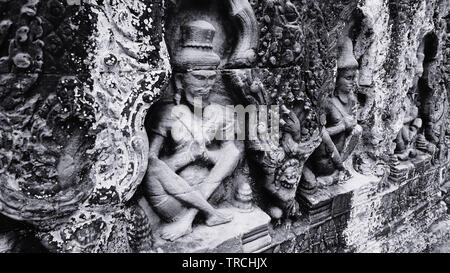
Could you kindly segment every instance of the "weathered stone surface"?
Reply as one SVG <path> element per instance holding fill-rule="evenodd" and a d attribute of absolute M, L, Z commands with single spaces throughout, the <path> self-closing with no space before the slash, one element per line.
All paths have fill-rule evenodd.
<path fill-rule="evenodd" d="M 435 244 L 437 238 L 443 238 L 449 235 L 447 230 L 440 228 L 434 232 L 430 231 L 434 223 L 444 218 L 446 209 L 442 203 L 439 190 L 439 176 L 442 166 L 436 166 L 412 178 L 404 179 L 396 185 L 391 184 L 386 187 L 375 177 L 371 180 L 366 178 L 362 181 L 360 176 L 348 181 L 343 185 L 338 185 L 333 188 L 328 189 L 328 193 L 322 191 L 310 197 L 306 221 L 294 222 L 291 230 L 274 229 L 271 233 L 273 238 L 273 245 L 280 245 L 273 248 L 275 252 L 403 252 L 420 252 Z M 296 241 L 295 245 L 287 247 L 294 238 Z M 315 212 L 313 205 L 316 204 L 317 215 L 310 215 Z"/>
<path fill-rule="evenodd" d="M 178 240 L 174 243 L 169 243 L 163 240 L 159 241 L 157 238 L 154 246 L 157 252 L 164 252 L 175 253 L 179 252 L 186 253 L 204 253 L 211 252 L 234 253 L 254 253 L 264 251 L 270 246 L 271 240 L 268 230 L 270 219 L 267 214 L 259 209 L 249 212 L 241 212 L 229 205 L 219 209 L 222 212 L 234 215 L 234 219 L 230 223 L 212 228 L 204 225 L 195 228 L 194 232 Z"/>
<path fill-rule="evenodd" d="M 266 247 L 275 252 L 415 252 L 429 250 L 440 238 L 448 236 L 445 224 L 433 225 L 443 218 L 450 205 L 449 107 L 450 73 L 450 4 L 444 0 L 343 0 L 337 1 L 275 0 L 179 1 L 147 0 L 77 1 L 55 0 L 2 0 L 0 6 L 0 191 L 0 252 L 50 251 L 55 252 L 262 252 Z M 171 243 L 161 240 L 157 233 L 162 223 L 153 203 L 146 200 L 145 178 L 156 179 L 158 174 L 149 159 L 148 127 L 161 113 L 155 102 L 180 102 L 182 95 L 177 85 L 178 75 L 188 62 L 207 63 L 204 73 L 217 75 L 209 100 L 223 106 L 276 106 L 272 119 L 283 119 L 276 135 L 280 141 L 279 146 L 266 139 L 239 141 L 239 160 L 227 168 L 226 176 L 206 201 L 216 208 L 237 198 L 249 209 L 247 214 L 235 208 L 226 209 L 236 217 L 231 223 L 210 227 L 194 222 L 192 233 Z M 302 188 L 298 185 L 308 162 L 336 158 L 335 151 L 327 149 L 320 154 L 329 127 L 338 127 L 345 122 L 345 130 L 362 125 L 362 140 L 354 139 L 342 165 L 351 175 L 320 187 Z M 359 84 L 354 91 L 357 104 L 340 119 L 330 118 L 329 104 L 346 74 L 341 72 L 346 62 L 351 63 Z M 187 48 L 202 48 L 205 55 L 180 53 L 184 42 L 181 38 L 189 34 Z M 256 127 L 260 132 L 276 128 L 276 124 L 263 128 L 260 123 L 240 128 L 246 131 Z M 225 162 L 231 158 L 231 152 L 224 152 L 218 161 Z M 196 22 L 186 34 L 182 27 L 190 22 Z M 205 31 L 198 32 L 199 20 Z M 315 174 L 326 170 L 316 167 Z M 211 37 L 211 25 L 216 35 Z"/>
<path fill-rule="evenodd" d="M 360 14 L 361 26 L 360 34 L 356 38 L 355 54 L 360 61 L 361 72 L 359 97 L 360 101 L 360 121 L 363 125 L 365 138 L 360 148 L 368 155 L 360 157 L 362 162 L 379 161 L 392 153 L 395 138 L 402 125 L 407 110 L 405 106 L 407 94 L 416 86 L 422 65 L 418 55 L 420 45 L 427 33 L 435 33 L 438 37 L 439 48 L 436 54 L 436 62 L 441 63 L 445 61 L 444 54 L 445 32 L 442 27 L 446 23 L 444 18 L 448 13 L 448 6 L 442 1 L 390 1 L 386 3 L 382 1 L 362 1 L 358 8 Z M 369 163 L 371 169 L 377 169 L 377 163 Z M 434 90 L 439 93 L 443 91 L 443 86 Z M 446 76 L 440 78 L 445 81 Z"/>
<path fill-rule="evenodd" d="M 92 147 L 95 135 L 90 129 L 94 120 L 93 98 L 85 92 L 88 87 L 84 74 L 77 74 L 86 68 L 81 59 L 87 55 L 84 51 L 71 55 L 72 45 L 86 43 L 92 23 L 87 20 L 87 11 L 72 7 L 67 8 L 58 1 L 50 1 L 44 5 L 36 1 L 6 1 L 1 7 L 5 25 L 1 47 L 5 49 L 7 55 L 2 58 L 1 85 L 2 112 L 1 116 L 2 136 L 2 182 L 0 196 L 3 212 L 11 217 L 22 220 L 40 220 L 60 217 L 76 210 L 79 203 L 86 199 L 93 186 L 87 177 L 89 161 L 93 160 L 88 151 Z M 54 61 L 57 57 L 57 65 L 66 66 L 76 69 L 65 73 L 54 74 L 55 69 L 64 71 L 64 67 L 56 68 Z M 51 43 L 59 40 L 59 47 Z M 73 32 L 67 29 L 69 22 Z M 83 29 L 79 33 L 76 29 Z"/>
<path fill-rule="evenodd" d="M 51 251 L 119 251 L 109 247 L 117 243 L 107 245 L 108 237 L 126 238 L 126 209 L 122 204 L 131 199 L 145 172 L 147 143 L 143 124 L 146 112 L 165 84 L 169 69 L 162 30 L 161 2 L 127 1 L 83 1 L 81 5 L 70 5 L 61 0 L 43 1 L 22 1 L 2 1 L 0 8 L 2 22 L 1 43 L 1 75 L 2 125 L 0 210 L 9 217 L 34 223 L 41 231 L 39 235 Z M 128 251 L 124 245 L 120 251 Z"/>

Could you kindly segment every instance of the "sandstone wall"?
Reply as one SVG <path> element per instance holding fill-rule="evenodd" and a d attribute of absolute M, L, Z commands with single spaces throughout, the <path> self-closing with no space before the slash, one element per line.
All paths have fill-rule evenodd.
<path fill-rule="evenodd" d="M 209 19 L 215 22 L 222 42 L 214 48 L 223 58 L 218 70 L 223 80 L 217 87 L 218 93 L 234 101 L 253 95 L 251 81 L 242 95 L 233 80 L 235 75 L 252 75 L 248 78 L 260 83 L 258 91 L 264 98 L 252 98 L 259 104 L 290 105 L 294 101 L 302 102 L 306 125 L 302 141 L 316 149 L 322 130 L 326 99 L 335 90 L 339 38 L 349 29 L 359 67 L 358 106 L 358 122 L 363 128 L 363 137 L 347 166 L 358 173 L 351 182 L 321 190 L 313 199 L 298 197 L 303 216 L 290 227 L 269 225 L 272 244 L 267 251 L 284 252 L 397 252 L 422 251 L 436 241 L 428 229 L 446 214 L 442 192 L 448 179 L 448 95 L 450 88 L 450 4 L 445 0 L 372 0 L 306 1 L 248 0 L 256 18 L 255 27 L 234 29 L 236 17 L 220 9 L 222 4 L 211 1 L 213 8 L 185 14 L 177 8 L 180 1 L 146 0 L 83 1 L 49 0 L 0 0 L 0 191 L 0 251 L 105 252 L 153 252 L 152 229 L 159 220 L 144 198 L 140 186 L 148 167 L 148 140 L 144 121 L 152 118 L 147 112 L 158 99 L 171 97 L 172 51 L 177 37 L 176 25 L 189 16 Z M 407 94 L 416 92 L 423 61 L 417 53 L 422 51 L 431 59 L 428 86 L 435 104 L 444 108 L 445 116 L 435 122 L 440 131 L 435 151 L 412 165 L 405 174 L 392 179 L 394 142 L 403 125 L 409 108 Z M 260 188 L 260 173 L 249 151 L 243 177 L 251 182 L 259 207 L 269 200 Z M 237 62 L 232 52 L 252 42 L 257 44 L 252 61 Z M 300 169 L 313 152 L 301 156 Z M 220 200 L 231 194 L 225 188 Z M 24 236 L 30 244 L 18 244 Z"/>

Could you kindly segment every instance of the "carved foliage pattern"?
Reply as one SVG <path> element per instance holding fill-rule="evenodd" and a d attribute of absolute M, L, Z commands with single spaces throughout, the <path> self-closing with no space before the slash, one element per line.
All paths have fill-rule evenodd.
<path fill-rule="evenodd" d="M 1 161 L 0 174 L 2 180 L 0 196 L 2 211 L 13 218 L 28 220 L 39 220 L 56 218 L 75 210 L 78 203 L 89 195 L 91 185 L 86 178 L 89 156 L 86 152 L 92 145 L 94 137 L 90 128 L 93 122 L 93 99 L 84 92 L 85 87 L 76 76 L 61 76 L 47 74 L 66 67 L 82 67 L 81 57 L 76 54 L 67 54 L 71 46 L 84 43 L 87 33 L 77 33 L 76 28 L 82 28 L 84 32 L 89 32 L 89 26 L 76 24 L 87 21 L 82 10 L 78 14 L 76 8 L 69 8 L 64 1 L 53 0 L 44 2 L 43 1 L 2 1 L 0 11 L 5 19 L 1 23 L 1 50 L 7 54 L 0 61 L 0 88 L 1 108 L 0 121 L 2 129 L 0 147 Z"/>
<path fill-rule="evenodd" d="M 106 205 L 117 204 L 130 199 L 144 176 L 146 168 L 148 144 L 143 125 L 146 113 L 152 102 L 159 97 L 169 75 L 165 45 L 162 34 L 162 26 L 161 1 L 142 1 L 138 0 L 130 1 L 116 0 L 107 2 L 99 1 L 90 1 L 94 13 L 97 19 L 97 27 L 92 40 L 95 45 L 94 49 L 89 53 L 89 60 L 92 66 L 91 73 L 93 80 L 92 94 L 99 106 L 95 111 L 96 121 L 94 127 L 98 130 L 97 139 L 94 149 L 99 159 L 94 166 L 91 174 L 96 182 L 96 187 L 89 201 L 92 204 Z"/>

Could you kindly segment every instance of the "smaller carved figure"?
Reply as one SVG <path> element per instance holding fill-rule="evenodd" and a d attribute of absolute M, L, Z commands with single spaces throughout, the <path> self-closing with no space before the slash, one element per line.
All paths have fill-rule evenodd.
<path fill-rule="evenodd" d="M 409 159 L 417 156 L 416 143 L 417 138 L 419 131 L 422 127 L 422 119 L 418 118 L 418 109 L 408 98 L 407 103 L 407 114 L 404 121 L 404 125 L 398 134 L 395 141 L 396 145 L 395 152 L 395 156 L 398 160 L 405 161 Z"/>
<path fill-rule="evenodd" d="M 352 154 L 362 134 L 362 128 L 358 125 L 355 117 L 356 107 L 356 100 L 354 96 L 354 90 L 356 85 L 358 64 L 353 54 L 353 45 L 351 39 L 346 36 L 340 42 L 340 56 L 338 60 L 338 75 L 334 95 L 328 99 L 325 105 L 325 111 L 326 127 L 323 131 L 322 143 L 312 155 L 306 164 L 303 171 L 303 177 L 301 185 L 303 191 L 308 194 L 313 192 L 320 186 L 328 186 L 341 181 L 349 179 L 351 176 L 350 172 L 344 167 L 344 163 Z"/>
<path fill-rule="evenodd" d="M 299 183 L 303 167 L 307 159 L 320 143 L 320 132 L 315 123 L 314 115 L 309 112 L 308 102 L 302 99 L 297 99 L 292 95 L 281 95 L 280 101 L 284 101 L 278 109 L 280 111 L 270 111 L 270 119 L 257 125 L 258 138 L 248 142 L 248 147 L 251 151 L 250 155 L 256 169 L 255 174 L 259 177 L 261 189 L 264 197 L 263 207 L 270 216 L 276 225 L 286 224 L 286 229 L 291 226 L 292 220 L 296 220 L 301 215 L 296 198 Z M 280 94 L 286 94 L 300 87 L 295 77 L 291 78 L 277 75 L 275 80 L 261 81 L 262 77 L 256 74 L 230 73 L 230 81 L 234 84 L 240 99 L 254 105 L 269 105 L 273 103 L 264 85 L 269 83 L 286 90 L 286 92 L 281 91 Z M 279 121 L 279 127 L 271 122 Z"/>
<path fill-rule="evenodd" d="M 272 219 L 275 220 L 277 225 L 282 223 L 284 221 L 288 228 L 291 226 L 291 221 L 296 219 L 301 216 L 298 203 L 295 199 L 299 182 L 301 177 L 301 166 L 299 160 L 294 158 L 291 158 L 283 164 L 281 168 L 276 171 L 275 180 L 271 183 L 266 184 L 266 189 L 271 193 L 272 199 L 268 212 Z"/>
<path fill-rule="evenodd" d="M 448 103 L 444 86 L 441 90 L 436 90 L 432 89 L 433 83 L 432 75 L 437 71 L 433 71 L 433 67 L 436 70 L 434 57 L 424 56 L 423 71 L 422 76 L 418 82 L 419 91 L 421 95 L 421 100 L 422 104 L 420 113 L 423 118 L 424 126 L 424 134 L 427 140 L 433 144 L 438 145 L 440 141 L 440 136 L 443 129 L 441 127 L 445 126 L 445 121 L 447 114 Z M 441 85 L 433 84 L 436 88 Z"/>
<path fill-rule="evenodd" d="M 434 155 L 440 140 L 441 130 L 444 130 L 445 109 L 447 108 L 445 98 L 433 90 L 430 86 L 429 78 L 431 65 L 435 56 L 429 56 L 430 48 L 430 42 L 428 37 L 424 41 L 421 45 L 417 54 L 417 63 L 413 89 L 408 95 L 406 102 L 406 114 L 404 124 L 395 141 L 396 145 L 394 158 L 403 161 L 416 157 L 418 150 L 429 153 Z M 414 96 L 418 96 L 418 100 L 414 99 Z"/>
<path fill-rule="evenodd" d="M 250 212 L 254 210 L 253 201 L 253 192 L 250 185 L 247 181 L 242 181 L 236 188 L 234 193 L 234 197 L 232 202 L 233 206 L 239 209 L 243 212 Z"/>

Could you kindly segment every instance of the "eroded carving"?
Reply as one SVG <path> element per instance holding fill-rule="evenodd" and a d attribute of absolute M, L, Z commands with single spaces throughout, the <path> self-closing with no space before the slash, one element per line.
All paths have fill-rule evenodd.
<path fill-rule="evenodd" d="M 423 122 L 418 116 L 418 108 L 413 104 L 409 98 L 408 98 L 406 102 L 406 115 L 404 121 L 404 125 L 398 134 L 395 141 L 396 147 L 394 152 L 397 160 L 406 161 L 417 156 L 416 141 L 419 145 L 423 142 L 418 142 L 419 132 L 422 127 Z"/>
<path fill-rule="evenodd" d="M 217 77 L 217 71 L 204 69 L 216 68 L 221 60 L 213 51 L 214 28 L 209 22 L 198 20 L 187 23 L 182 28 L 182 47 L 173 61 L 176 72 L 173 79 L 177 92 L 175 103 L 162 103 L 157 111 L 157 115 L 153 115 L 148 129 L 150 142 L 149 163 L 145 184 L 147 199 L 162 220 L 168 223 L 161 228 L 161 238 L 173 241 L 191 232 L 193 222 L 199 211 L 206 216 L 206 225 L 213 226 L 224 224 L 232 220 L 232 215 L 225 215 L 213 207 L 208 200 L 226 177 L 230 176 L 236 167 L 241 157 L 241 152 L 234 141 L 218 141 L 214 138 L 219 132 L 223 132 L 225 137 L 227 130 L 234 130 L 234 118 L 224 117 L 225 110 L 222 106 L 210 103 L 208 99 Z M 202 110 L 200 115 L 192 110 L 193 106 Z M 205 108 L 197 103 L 200 98 Z"/>
<path fill-rule="evenodd" d="M 230 7 L 230 14 L 234 20 L 239 30 L 239 37 L 233 53 L 229 58 L 227 66 L 236 68 L 239 67 L 249 67 L 256 61 L 256 52 L 259 42 L 259 26 L 252 8 L 248 1 L 249 0 L 229 0 L 228 3 Z"/>
<path fill-rule="evenodd" d="M 173 0 L 174 6 L 169 6 L 169 13 L 171 15 L 166 26 L 170 36 L 174 37 L 168 41 L 169 46 L 174 52 L 177 47 L 177 36 L 184 30 L 178 30 L 179 26 L 187 22 L 193 15 L 200 19 L 209 20 L 212 25 L 214 25 L 218 34 L 214 47 L 216 52 L 222 60 L 219 67 L 236 68 L 247 67 L 251 67 L 256 60 L 256 53 L 259 43 L 259 26 L 252 7 L 248 0 L 204 1 L 193 0 L 185 1 L 181 1 Z M 228 40 L 221 40 L 226 36 Z"/>
<path fill-rule="evenodd" d="M 87 87 L 75 76 L 44 75 L 42 72 L 48 69 L 44 60 L 49 51 L 56 50 L 50 54 L 57 55 L 59 51 L 52 47 L 52 39 L 67 41 L 61 30 L 64 23 L 60 20 L 66 10 L 63 4 L 58 1 L 45 2 L 30 0 L 20 2 L 21 6 L 11 2 L 1 5 L 8 5 L 8 15 L 15 20 L 6 19 L 1 22 L 1 46 L 10 37 L 7 56 L 1 58 L 0 63 L 0 124 L 2 128 L 0 146 L 1 161 L 0 174 L 2 182 L 0 186 L 0 210 L 5 214 L 15 219 L 37 222 L 50 219 L 55 220 L 67 215 L 76 210 L 78 205 L 90 194 L 93 186 L 87 177 L 91 155 L 86 152 L 92 147 L 95 137 L 90 129 L 93 122 L 93 98 L 84 92 Z"/>
<path fill-rule="evenodd" d="M 419 99 L 421 104 L 420 113 L 424 122 L 424 136 L 428 141 L 437 146 L 443 142 L 442 138 L 445 133 L 445 121 L 447 117 L 448 101 L 445 90 L 445 87 L 439 78 L 442 78 L 440 69 L 437 66 L 438 41 L 435 33 L 428 33 L 425 37 L 423 42 L 419 50 L 419 55 L 422 57 L 417 61 L 424 62 L 417 65 L 421 66 L 418 73 L 422 75 L 421 76 L 418 82 Z"/>
<path fill-rule="evenodd" d="M 362 129 L 357 123 L 355 116 L 357 104 L 354 95 L 354 90 L 356 86 L 358 67 L 358 63 L 353 54 L 353 45 L 351 40 L 348 36 L 344 36 L 341 40 L 339 46 L 338 71 L 335 93 L 326 100 L 325 108 L 326 118 L 326 125 L 323 131 L 322 143 L 316 151 L 311 156 L 304 168 L 302 186 L 302 190 L 307 193 L 313 192 L 319 187 L 329 186 L 341 181 L 347 180 L 351 177 L 351 173 L 345 168 L 344 163 L 349 159 L 357 145 L 361 136 Z"/>
<path fill-rule="evenodd" d="M 317 115 L 312 106 L 310 98 L 304 93 L 299 71 L 295 73 L 284 73 L 288 71 L 279 70 L 274 73 L 268 71 L 260 72 L 244 70 L 239 72 L 230 71 L 226 74 L 227 80 L 231 85 L 239 101 L 251 106 L 260 105 L 268 108 L 260 108 L 256 139 L 248 139 L 247 143 L 249 156 L 254 165 L 253 174 L 262 190 L 258 193 L 263 196 L 258 204 L 266 210 L 276 224 L 286 223 L 286 227 L 290 227 L 293 220 L 297 220 L 301 214 L 296 199 L 297 191 L 304 163 L 320 142 L 320 135 Z"/>

